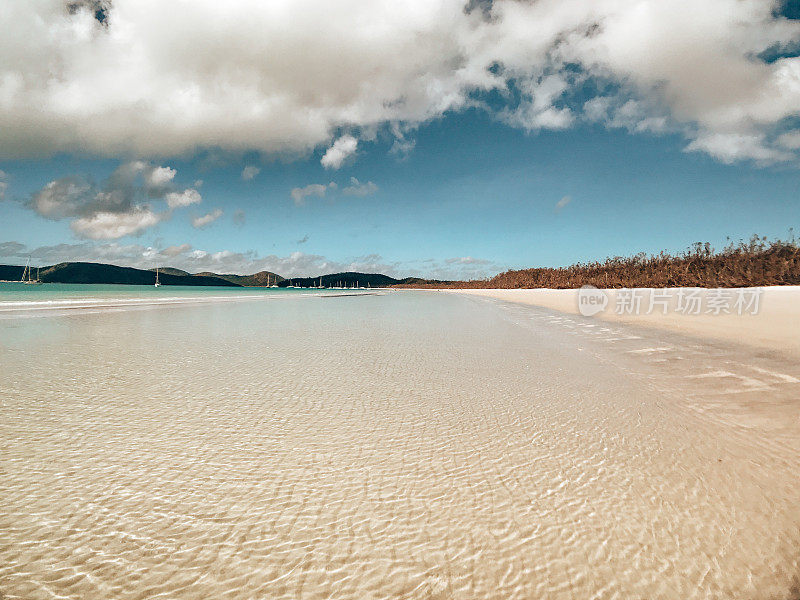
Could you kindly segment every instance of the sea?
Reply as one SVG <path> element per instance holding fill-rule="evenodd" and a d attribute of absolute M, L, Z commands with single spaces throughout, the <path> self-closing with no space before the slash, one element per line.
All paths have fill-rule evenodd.
<path fill-rule="evenodd" d="M 790 599 L 800 592 L 800 423 L 797 406 L 800 366 L 780 355 L 493 300 L 435 291 L 327 290 L 0 284 L 0 599 L 125 599 L 498 598 Z"/>

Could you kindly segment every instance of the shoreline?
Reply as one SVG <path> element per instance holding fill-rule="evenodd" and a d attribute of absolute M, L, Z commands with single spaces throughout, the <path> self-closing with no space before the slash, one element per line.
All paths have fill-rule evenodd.
<path fill-rule="evenodd" d="M 749 346 L 764 350 L 778 351 L 800 359 L 800 286 L 764 286 L 757 314 L 698 314 L 686 315 L 675 312 L 675 298 L 669 306 L 667 314 L 656 311 L 650 314 L 617 314 L 614 310 L 618 289 L 602 290 L 609 298 L 608 308 L 603 312 L 587 318 L 608 322 L 618 322 L 671 331 L 687 335 Z M 541 307 L 567 314 L 580 315 L 577 289 L 450 289 L 438 289 L 438 291 L 484 297 Z M 697 288 L 669 288 L 677 296 L 678 291 Z M 637 288 L 644 293 L 653 292 L 653 288 Z M 742 288 L 731 288 L 724 291 L 735 292 Z"/>

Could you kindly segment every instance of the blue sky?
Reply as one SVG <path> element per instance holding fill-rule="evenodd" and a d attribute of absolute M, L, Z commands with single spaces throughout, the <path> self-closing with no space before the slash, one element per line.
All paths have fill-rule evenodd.
<path fill-rule="evenodd" d="M 146 99 L 125 118 L 96 130 L 64 109 L 0 136 L 0 169 L 5 198 L 0 202 L 0 262 L 18 262 L 30 255 L 40 264 L 83 259 L 141 266 L 171 264 L 191 270 L 246 272 L 267 268 L 284 275 L 313 275 L 347 269 L 436 277 L 483 277 L 508 268 L 555 266 L 641 252 L 678 251 L 699 240 L 718 246 L 755 234 L 786 238 L 799 221 L 800 193 L 798 106 L 792 104 L 800 70 L 793 48 L 800 38 L 795 22 L 770 12 L 751 18 L 760 38 L 744 33 L 738 49 L 689 39 L 687 48 L 665 49 L 665 57 L 684 51 L 702 75 L 729 65 L 728 90 L 720 94 L 713 81 L 682 81 L 683 62 L 650 72 L 661 60 L 633 64 L 616 56 L 614 18 L 624 25 L 631 16 L 611 11 L 606 16 L 608 62 L 601 70 L 574 57 L 555 65 L 550 48 L 543 68 L 535 47 L 523 58 L 492 46 L 508 73 L 501 82 L 481 80 L 497 73 L 496 60 L 483 57 L 483 71 L 465 83 L 423 53 L 422 88 L 405 70 L 382 89 L 335 104 L 328 96 L 351 92 L 323 87 L 313 105 L 323 123 L 318 131 L 294 114 L 310 114 L 300 100 L 284 107 L 283 119 L 239 122 L 235 112 L 202 117 L 178 132 L 157 121 L 160 99 Z M 144 18 L 121 2 L 120 17 L 101 27 L 85 14 L 81 25 L 109 36 L 117 22 Z M 110 119 L 108 110 L 121 111 L 117 97 L 83 110 Z M 753 47 L 780 48 L 780 60 L 753 61 Z M 751 81 L 760 81 L 775 105 L 749 95 Z M 126 129 L 129 119 L 147 119 L 153 134 L 139 138 L 141 129 Z M 258 65 L 274 79 L 275 59 L 265 52 Z M 447 91 L 431 98 L 431 74 L 442 70 L 436 84 Z M 282 83 L 297 97 L 306 84 L 292 79 Z M 71 72 L 77 90 L 95 79 Z M 436 34 L 442 12 L 424 22 Z M 346 41 L 332 41 L 334 51 L 347 55 Z M 391 74 L 398 59 L 394 54 L 382 68 Z M 409 105 L 395 109 L 380 94 Z M 0 62 L 0 70 L 11 72 L 20 65 Z M 313 56 L 305 69 L 324 67 Z M 251 64 L 232 51 L 231 61 Z M 762 36 L 765 26 L 774 27 L 772 36 Z M 798 76 L 783 88 L 788 73 Z M 381 103 L 364 108 L 377 95 Z M 262 126 L 259 138 L 249 127 Z M 514 31 L 501 32 L 512 42 Z"/>

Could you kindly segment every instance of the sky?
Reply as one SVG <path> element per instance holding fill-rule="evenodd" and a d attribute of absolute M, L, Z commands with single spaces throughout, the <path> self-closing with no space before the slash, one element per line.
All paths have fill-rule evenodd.
<path fill-rule="evenodd" d="M 700 240 L 718 247 L 756 234 L 787 239 L 800 220 L 800 3 L 763 0 L 603 0 L 339 2 L 292 1 L 6 0 L 0 4 L 0 263 L 45 265 L 74 259 L 141 267 L 172 266 L 196 272 L 250 273 L 266 269 L 289 277 L 351 270 L 440 278 L 481 278 L 512 268 L 565 265 L 642 252 L 679 251 Z"/>

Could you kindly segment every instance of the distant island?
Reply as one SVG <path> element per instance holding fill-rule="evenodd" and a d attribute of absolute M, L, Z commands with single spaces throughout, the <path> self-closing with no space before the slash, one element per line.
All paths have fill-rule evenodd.
<path fill-rule="evenodd" d="M 396 279 L 386 275 L 354 272 L 335 273 L 311 278 L 307 277 L 287 279 L 273 272 L 263 271 L 251 275 L 221 274 L 206 271 L 193 274 L 183 270 L 171 267 L 158 268 L 159 282 L 163 285 L 245 287 L 264 287 L 275 284 L 279 287 L 353 287 L 357 285 L 363 287 L 382 287 L 431 283 L 431 281 L 414 278 Z M 38 268 L 38 277 L 44 283 L 96 284 L 153 285 L 155 281 L 155 269 L 146 270 L 100 263 L 82 262 L 67 262 L 49 266 Z M 0 281 L 19 281 L 22 277 L 25 267 L 18 265 L 0 265 Z"/>

